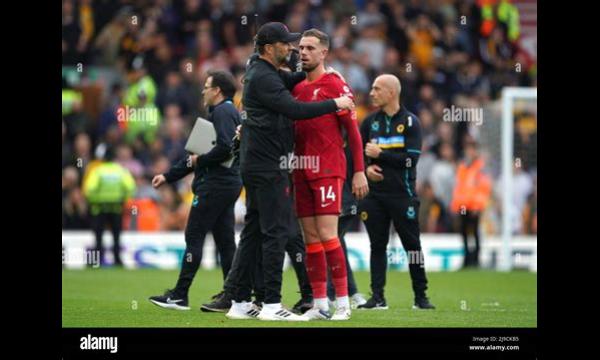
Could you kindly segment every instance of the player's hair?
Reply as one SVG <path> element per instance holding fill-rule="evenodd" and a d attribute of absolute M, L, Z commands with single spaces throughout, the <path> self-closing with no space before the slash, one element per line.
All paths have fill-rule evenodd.
<path fill-rule="evenodd" d="M 235 80 L 232 74 L 226 71 L 220 70 L 212 70 L 208 72 L 208 77 L 212 77 L 212 87 L 219 87 L 224 97 L 229 98 L 233 97 L 237 89 L 236 90 Z"/>
<path fill-rule="evenodd" d="M 323 46 L 327 49 L 329 49 L 330 43 L 329 36 L 324 32 L 314 28 L 313 28 L 303 32 L 302 36 L 305 37 L 316 37 Z"/>

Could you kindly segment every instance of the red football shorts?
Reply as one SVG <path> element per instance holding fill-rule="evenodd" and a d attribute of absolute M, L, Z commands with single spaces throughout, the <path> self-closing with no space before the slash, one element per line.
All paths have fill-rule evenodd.
<path fill-rule="evenodd" d="M 322 215 L 339 215 L 341 212 L 342 196 L 342 192 L 344 180 L 341 178 L 322 178 L 310 181 L 299 181 L 294 184 L 295 192 L 295 205 L 298 218 Z"/>

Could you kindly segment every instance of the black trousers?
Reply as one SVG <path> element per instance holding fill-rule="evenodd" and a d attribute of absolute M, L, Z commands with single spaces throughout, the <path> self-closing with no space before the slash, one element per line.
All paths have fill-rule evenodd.
<path fill-rule="evenodd" d="M 117 265 L 122 265 L 122 261 L 120 255 L 120 236 L 122 229 L 122 212 L 100 212 L 91 216 L 91 223 L 95 238 L 95 251 L 99 253 L 100 264 L 104 264 L 105 260 L 104 256 L 105 252 L 102 243 L 102 238 L 106 224 L 109 224 L 113 238 L 113 244 L 114 263 Z"/>
<path fill-rule="evenodd" d="M 230 269 L 236 247 L 234 227 L 235 222 L 234 213 L 235 203 L 240 194 L 241 186 L 229 189 L 207 190 L 200 191 L 194 198 L 185 231 L 186 247 L 178 280 L 175 289 L 176 294 L 180 296 L 187 296 L 189 289 L 201 263 L 205 238 L 208 232 L 211 231 L 219 254 L 224 279 Z"/>
<path fill-rule="evenodd" d="M 386 274 L 388 258 L 387 250 L 390 234 L 390 223 L 392 223 L 400 238 L 403 247 L 407 254 L 406 259 L 409 263 L 409 271 L 415 296 L 425 296 L 427 284 L 420 241 L 420 234 L 418 218 L 420 202 L 417 198 L 395 197 L 388 194 L 377 194 L 372 192 L 359 204 L 361 217 L 365 225 L 369 236 L 371 247 L 370 263 L 371 279 L 371 289 L 374 296 L 383 296 L 386 282 Z"/>
<path fill-rule="evenodd" d="M 346 262 L 348 285 L 348 295 L 352 296 L 358 292 L 357 287 L 349 261 L 348 256 L 346 243 L 344 237 L 356 216 L 357 215 L 347 215 L 339 217 L 338 230 L 338 239 L 339 237 L 346 258 Z M 335 295 L 335 289 L 331 279 L 330 271 L 328 271 L 327 282 L 327 295 L 329 299 L 334 300 L 336 296 Z"/>
<path fill-rule="evenodd" d="M 465 267 L 472 266 L 479 266 L 480 239 L 479 232 L 479 225 L 480 215 L 478 212 L 468 211 L 464 215 L 460 215 L 460 227 L 463 240 L 464 250 L 465 254 L 463 266 Z M 474 239 L 474 249 L 471 249 L 469 238 L 469 230 L 472 231 Z"/>
<path fill-rule="evenodd" d="M 254 285 L 256 277 L 261 275 L 264 283 L 264 302 L 268 304 L 281 303 L 281 295 L 282 273 L 286 247 L 289 237 L 289 225 L 291 208 L 290 189 L 287 171 L 275 171 L 271 172 L 251 173 L 243 173 L 242 177 L 246 192 L 247 210 L 244 227 L 242 231 L 239 244 L 239 276 L 235 277 L 234 294 L 234 301 L 250 301 L 252 289 Z M 262 260 L 262 271 L 260 271 L 260 263 L 257 259 Z"/>
<path fill-rule="evenodd" d="M 302 298 L 307 299 L 312 299 L 312 289 L 306 272 L 305 261 L 305 246 L 297 218 L 292 210 L 291 215 L 289 228 L 290 236 L 286 245 L 285 250 L 291 260 L 297 279 L 299 288 Z M 262 255 L 260 251 L 257 254 L 255 276 L 253 281 L 253 287 L 256 297 L 256 301 L 260 302 L 264 301 L 264 287 L 262 263 Z M 235 286 L 235 280 L 239 274 L 239 257 L 240 247 L 238 247 L 235 253 L 231 269 L 225 281 L 224 290 L 228 296 L 233 297 Z"/>
<path fill-rule="evenodd" d="M 285 249 L 290 259 L 296 275 L 300 292 L 303 299 L 312 299 L 312 290 L 306 270 L 305 263 L 306 249 L 299 223 L 294 211 L 292 209 L 292 215 L 290 218 L 290 226 L 289 224 L 290 237 Z M 293 206 L 292 201 L 290 201 L 290 206 Z"/>

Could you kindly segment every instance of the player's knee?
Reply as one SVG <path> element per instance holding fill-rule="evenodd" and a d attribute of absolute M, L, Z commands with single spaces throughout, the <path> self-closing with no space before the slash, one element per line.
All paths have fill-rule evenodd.
<path fill-rule="evenodd" d="M 321 241 L 326 241 L 331 239 L 335 237 L 337 237 L 337 230 L 335 226 L 322 225 L 318 226 L 317 225 L 317 230 L 318 236 Z"/>
<path fill-rule="evenodd" d="M 320 238 L 317 230 L 313 228 L 307 226 L 303 226 L 302 233 L 304 238 L 304 242 L 308 244 L 308 243 L 312 243 L 319 242 Z"/>
<path fill-rule="evenodd" d="M 304 236 L 304 240 L 306 244 L 320 243 L 320 238 L 317 232 L 305 232 Z"/>

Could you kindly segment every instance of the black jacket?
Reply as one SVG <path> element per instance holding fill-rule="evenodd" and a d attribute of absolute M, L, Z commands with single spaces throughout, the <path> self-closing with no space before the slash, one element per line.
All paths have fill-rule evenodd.
<path fill-rule="evenodd" d="M 203 190 L 237 188 L 241 187 L 241 180 L 239 172 L 239 162 L 236 158 L 230 168 L 225 167 L 220 164 L 230 158 L 233 144 L 232 140 L 235 135 L 236 128 L 241 122 L 240 115 L 230 99 L 227 99 L 213 107 L 209 108 L 210 114 L 208 120 L 212 122 L 216 133 L 217 138 L 216 145 L 207 153 L 199 156 L 195 167 L 191 166 L 190 156 L 188 155 L 172 166 L 170 170 L 164 175 L 168 183 L 177 181 L 194 171 L 194 179 L 192 185 L 192 189 L 195 194 Z"/>
<path fill-rule="evenodd" d="M 334 100 L 329 100 L 308 103 L 296 101 L 290 92 L 294 86 L 305 78 L 306 74 L 302 72 L 292 73 L 278 70 L 270 63 L 262 59 L 258 59 L 249 66 L 244 78 L 243 103 L 245 112 L 242 116 L 242 122 L 243 126 L 240 149 L 240 164 L 242 172 L 280 171 L 287 162 L 293 150 L 293 129 L 291 119 L 295 120 L 312 118 L 336 111 L 337 107 Z"/>
<path fill-rule="evenodd" d="M 398 195 L 404 197 L 415 197 L 416 166 L 421 152 L 422 136 L 419 119 L 402 105 L 400 110 L 390 118 L 382 111 L 371 114 L 363 121 L 360 128 L 364 146 L 369 142 L 376 142 L 383 150 L 378 159 L 372 159 L 365 156 L 367 163 L 365 167 L 375 163 L 381 167 L 384 178 L 381 182 L 369 182 L 370 191 L 374 193 L 383 193 L 387 195 Z"/>

